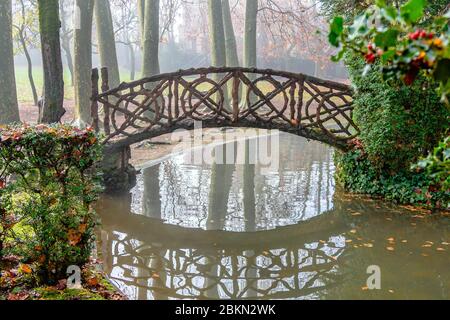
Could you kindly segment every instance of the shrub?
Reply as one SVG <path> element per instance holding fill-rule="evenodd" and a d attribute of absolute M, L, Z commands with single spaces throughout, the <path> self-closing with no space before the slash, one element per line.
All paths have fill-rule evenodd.
<path fill-rule="evenodd" d="M 355 89 L 355 120 L 361 131 L 359 138 L 364 146 L 368 158 L 376 169 L 380 172 L 389 172 L 393 174 L 399 171 L 408 171 L 412 163 L 416 162 L 420 156 L 424 156 L 434 147 L 443 136 L 449 124 L 450 111 L 439 100 L 433 84 L 421 78 L 412 86 L 408 87 L 400 84 L 392 86 L 382 81 L 380 74 L 374 69 L 363 76 L 363 69 L 365 64 L 362 59 L 350 53 L 346 59 L 351 79 Z"/>
<path fill-rule="evenodd" d="M 91 205 L 96 200 L 99 190 L 93 167 L 100 155 L 100 146 L 94 132 L 90 129 L 82 130 L 64 125 L 47 126 L 39 125 L 33 127 L 29 126 L 14 126 L 1 129 L 0 154 L 1 173 L 9 178 L 8 187 L 3 176 L 2 181 L 2 197 L 9 200 L 0 204 L 0 209 L 4 216 L 12 216 L 20 222 L 21 226 L 32 230 L 31 234 L 24 233 L 25 239 L 13 239 L 20 245 L 14 249 L 19 251 L 27 262 L 33 262 L 36 268 L 38 278 L 45 282 L 52 282 L 65 276 L 68 265 L 82 265 L 87 262 L 90 255 L 96 221 L 96 217 Z"/>
<path fill-rule="evenodd" d="M 434 208 L 448 209 L 450 205 L 450 190 L 441 188 L 440 184 L 433 178 L 425 172 L 402 171 L 395 174 L 379 173 L 368 158 L 367 154 L 362 150 L 355 149 L 345 153 L 336 153 L 337 170 L 336 177 L 337 181 L 348 191 L 382 197 L 391 201 L 402 204 L 412 204 L 421 205 L 425 207 Z"/>
<path fill-rule="evenodd" d="M 419 171 L 424 170 L 430 178 L 435 180 L 438 184 L 442 186 L 442 190 L 446 191 L 450 191 L 450 136 L 447 136 L 444 140 L 439 143 L 429 155 L 425 158 L 421 160 L 416 164 L 412 166 L 412 169 L 415 169 Z"/>

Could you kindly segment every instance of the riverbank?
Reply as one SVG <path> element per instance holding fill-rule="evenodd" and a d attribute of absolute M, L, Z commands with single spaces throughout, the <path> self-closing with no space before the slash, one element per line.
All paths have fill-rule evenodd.
<path fill-rule="evenodd" d="M 82 268 L 81 275 L 81 288 L 76 289 L 68 288 L 67 279 L 63 279 L 54 285 L 42 286 L 36 285 L 36 281 L 33 268 L 31 265 L 20 263 L 20 257 L 14 256 L 7 256 L 0 260 L 0 267 L 1 271 L 0 280 L 0 300 L 128 300 L 123 294 L 114 288 L 101 270 L 101 261 L 93 260 Z"/>

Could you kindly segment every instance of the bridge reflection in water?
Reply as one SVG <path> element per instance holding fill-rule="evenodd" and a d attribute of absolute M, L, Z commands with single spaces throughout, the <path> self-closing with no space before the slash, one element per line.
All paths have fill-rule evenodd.
<path fill-rule="evenodd" d="M 386 227 L 386 214 L 391 218 L 402 214 L 371 203 L 350 201 L 343 196 L 334 194 L 332 151 L 321 144 L 308 142 L 300 137 L 284 135 L 280 150 L 281 164 L 278 170 L 265 172 L 259 165 L 210 165 L 198 166 L 185 164 L 184 156 L 175 156 L 145 170 L 132 194 L 116 197 L 104 197 L 99 205 L 102 218 L 102 248 L 106 271 L 115 284 L 133 299 L 298 299 L 387 297 L 390 283 L 400 285 L 404 294 L 415 297 L 422 294 L 436 298 L 448 297 L 448 275 L 444 256 L 436 257 L 433 266 L 410 254 L 423 238 L 437 242 L 448 236 L 448 230 L 439 224 L 423 224 L 419 232 L 403 218 Z M 367 279 L 366 268 L 373 264 L 381 265 L 383 271 L 383 290 L 376 292 L 362 291 Z M 414 233 L 417 242 L 411 241 L 394 255 L 386 257 L 385 239 L 393 233 L 400 239 Z M 415 281 L 411 287 L 405 284 L 409 277 Z M 414 278 L 419 270 L 426 270 L 418 279 Z"/>

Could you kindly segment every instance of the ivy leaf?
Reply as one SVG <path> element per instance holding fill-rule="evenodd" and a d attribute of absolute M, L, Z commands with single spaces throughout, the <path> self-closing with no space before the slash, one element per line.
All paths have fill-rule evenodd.
<path fill-rule="evenodd" d="M 388 29 L 387 31 L 380 33 L 377 34 L 374 41 L 376 45 L 376 46 L 380 47 L 384 49 L 395 46 L 397 42 L 397 38 L 399 33 L 398 30 L 394 29 Z"/>
<path fill-rule="evenodd" d="M 401 16 L 404 20 L 406 23 L 411 24 L 417 22 L 423 15 L 424 9 L 426 4 L 426 0 L 410 0 L 400 8 L 400 12 Z"/>
<path fill-rule="evenodd" d="M 339 38 L 341 35 L 343 31 L 344 27 L 344 21 L 343 17 L 339 16 L 336 16 L 332 21 L 330 26 L 329 41 L 333 46 L 338 47 L 339 45 Z"/>

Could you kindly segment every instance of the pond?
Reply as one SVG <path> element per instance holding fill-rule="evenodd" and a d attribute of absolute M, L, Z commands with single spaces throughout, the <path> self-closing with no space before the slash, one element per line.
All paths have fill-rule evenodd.
<path fill-rule="evenodd" d="M 450 217 L 444 213 L 432 214 L 409 210 L 382 202 L 346 194 L 337 187 L 334 178 L 333 150 L 325 145 L 292 135 L 280 133 L 275 140 L 267 136 L 235 142 L 231 152 L 235 161 L 193 161 L 196 153 L 215 152 L 227 158 L 230 144 L 205 147 L 189 152 L 175 154 L 150 164 L 139 174 L 137 186 L 128 194 L 101 197 L 98 210 L 102 220 L 101 243 L 100 249 L 106 272 L 113 283 L 131 299 L 450 299 Z M 252 153 L 268 141 L 272 143 L 270 163 L 255 160 Z"/>

